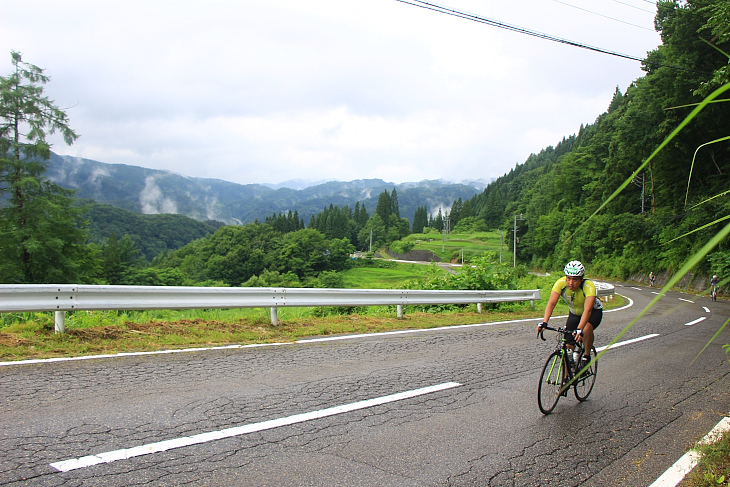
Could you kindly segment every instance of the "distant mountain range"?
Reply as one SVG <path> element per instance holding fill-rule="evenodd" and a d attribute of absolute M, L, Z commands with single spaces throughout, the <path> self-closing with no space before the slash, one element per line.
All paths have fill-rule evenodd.
<path fill-rule="evenodd" d="M 263 184 L 238 184 L 221 180 L 188 177 L 166 171 L 121 164 L 110 164 L 82 158 L 52 154 L 46 175 L 60 186 L 77 190 L 76 198 L 89 199 L 144 214 L 168 213 L 184 215 L 201 221 L 215 220 L 230 224 L 245 224 L 255 220 L 262 221 L 269 215 L 297 210 L 307 225 L 311 217 L 330 205 L 354 207 L 356 202 L 364 204 L 369 214 L 374 214 L 380 192 L 397 190 L 400 214 L 412 222 L 416 207 L 425 205 L 430 213 L 436 213 L 439 207 L 444 211 L 460 198 L 465 200 L 482 191 L 487 183 L 479 180 L 457 183 L 440 180 L 426 180 L 414 183 L 393 184 L 377 179 L 367 179 L 344 182 L 339 181 L 313 182 L 294 180 L 275 185 Z"/>

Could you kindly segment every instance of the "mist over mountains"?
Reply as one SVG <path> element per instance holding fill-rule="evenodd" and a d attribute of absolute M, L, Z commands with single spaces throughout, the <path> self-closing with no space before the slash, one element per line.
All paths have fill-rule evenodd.
<path fill-rule="evenodd" d="M 298 215 L 308 224 L 311 217 L 330 205 L 354 207 L 356 201 L 364 204 L 369 214 L 374 214 L 379 194 L 386 190 L 390 192 L 395 188 L 398 195 L 400 215 L 412 222 L 416 207 L 425 205 L 430 213 L 435 215 L 439 208 L 447 212 L 454 200 L 465 200 L 482 191 L 488 182 L 481 180 L 466 181 L 457 183 L 440 180 L 426 180 L 418 182 L 394 184 L 377 179 L 365 179 L 346 182 L 338 181 L 315 181 L 293 180 L 277 184 L 239 184 L 217 179 L 208 179 L 189 177 L 166 171 L 121 164 L 109 164 L 88 159 L 52 154 L 46 175 L 54 182 L 66 188 L 77 190 L 76 198 L 89 199 L 144 214 L 172 213 L 184 215 L 199 220 L 215 220 L 230 224 L 245 224 L 255 220 L 262 221 L 269 215 L 298 210 Z"/>

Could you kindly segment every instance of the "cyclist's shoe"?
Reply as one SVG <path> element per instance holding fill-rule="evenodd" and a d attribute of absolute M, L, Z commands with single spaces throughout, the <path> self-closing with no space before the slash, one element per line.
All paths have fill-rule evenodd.
<path fill-rule="evenodd" d="M 578 368 L 578 371 L 582 370 L 588 365 L 590 361 L 590 357 L 584 356 L 583 356 L 580 361 Z M 586 376 L 590 374 L 590 369 L 587 369 L 581 376 L 581 378 Z"/>

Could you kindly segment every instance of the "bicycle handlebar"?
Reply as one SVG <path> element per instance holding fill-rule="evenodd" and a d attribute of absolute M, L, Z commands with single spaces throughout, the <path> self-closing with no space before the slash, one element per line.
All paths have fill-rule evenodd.
<path fill-rule="evenodd" d="M 572 330 L 568 330 L 564 328 L 553 328 L 549 326 L 546 324 L 547 325 L 541 327 L 537 335 L 542 341 L 546 341 L 542 333 L 546 330 L 554 331 L 566 335 L 572 335 L 576 332 Z"/>

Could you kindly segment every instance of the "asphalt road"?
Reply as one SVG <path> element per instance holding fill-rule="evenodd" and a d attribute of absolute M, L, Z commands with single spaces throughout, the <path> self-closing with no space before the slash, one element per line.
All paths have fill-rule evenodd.
<path fill-rule="evenodd" d="M 720 345 L 730 342 L 729 329 L 692 362 L 730 314 L 730 303 L 671 292 L 619 340 L 628 340 L 658 335 L 611 349 L 600 360 L 597 384 L 587 402 L 563 397 L 552 415 L 542 416 L 536 405 L 536 386 L 541 367 L 555 343 L 535 339 L 536 320 L 253 348 L 113 358 L 0 367 L 0 484 L 10 486 L 316 486 L 606 486 L 648 486 L 730 410 L 730 363 Z M 596 346 L 607 345 L 655 296 L 648 287 L 617 287 L 617 292 L 633 299 L 633 307 L 605 314 L 597 335 Z"/>

